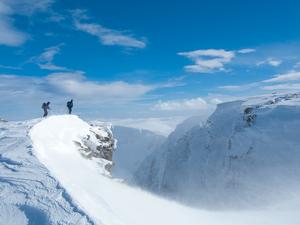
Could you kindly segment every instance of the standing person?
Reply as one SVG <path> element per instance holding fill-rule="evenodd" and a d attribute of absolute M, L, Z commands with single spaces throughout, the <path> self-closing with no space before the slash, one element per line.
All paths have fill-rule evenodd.
<path fill-rule="evenodd" d="M 44 114 L 43 117 L 46 117 L 48 114 L 48 110 L 50 110 L 50 106 L 49 108 L 50 102 L 45 103 L 45 101 L 42 105 L 42 109 L 44 110 Z"/>
<path fill-rule="evenodd" d="M 71 99 L 71 100 L 67 102 L 67 107 L 70 115 L 72 113 L 73 103 L 73 99 Z"/>

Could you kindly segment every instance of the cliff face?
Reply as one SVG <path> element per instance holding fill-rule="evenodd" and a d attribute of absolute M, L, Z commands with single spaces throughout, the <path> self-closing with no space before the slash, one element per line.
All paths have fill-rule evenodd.
<path fill-rule="evenodd" d="M 136 173 L 135 177 L 138 184 L 157 193 L 166 195 L 179 200 L 209 207 L 249 207 L 270 204 L 292 196 L 299 186 L 300 182 L 298 178 L 300 174 L 300 141 L 299 137 L 300 123 L 300 99 L 298 93 L 289 95 L 276 95 L 253 98 L 242 101 L 238 101 L 220 104 L 204 126 L 197 125 L 185 132 L 179 137 L 175 138 L 171 135 L 162 148 L 147 158 Z"/>
<path fill-rule="evenodd" d="M 161 145 L 167 138 L 147 130 L 118 126 L 114 126 L 112 130 L 115 138 L 117 139 L 117 149 L 114 153 L 113 160 L 115 164 L 112 171 L 112 176 L 127 180 L 127 182 L 131 182 L 132 176 L 137 169 L 140 165 L 143 160 L 161 146 Z"/>

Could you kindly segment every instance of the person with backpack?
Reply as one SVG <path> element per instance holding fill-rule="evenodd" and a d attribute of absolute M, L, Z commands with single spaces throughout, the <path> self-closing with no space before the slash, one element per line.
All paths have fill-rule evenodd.
<path fill-rule="evenodd" d="M 45 103 L 45 101 L 42 105 L 42 109 L 44 110 L 44 114 L 43 117 L 47 117 L 48 113 L 48 110 L 50 110 L 50 106 L 49 108 L 50 102 Z"/>
<path fill-rule="evenodd" d="M 70 115 L 72 113 L 73 103 L 73 99 L 71 99 L 71 100 L 67 102 L 67 107 Z"/>

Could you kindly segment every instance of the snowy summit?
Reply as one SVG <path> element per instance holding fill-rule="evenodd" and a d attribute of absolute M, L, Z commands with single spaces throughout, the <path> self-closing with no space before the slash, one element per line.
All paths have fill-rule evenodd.
<path fill-rule="evenodd" d="M 291 209 L 288 197 L 283 206 L 268 207 L 258 211 L 228 212 L 217 212 L 187 207 L 140 190 L 112 177 L 113 164 L 112 159 L 117 146 L 112 132 L 109 126 L 101 125 L 91 125 L 77 116 L 64 115 L 23 122 L 9 122 L 1 124 L 1 144 L 0 167 L 1 193 L 5 193 L 7 197 L 1 196 L 0 211 L 1 225 L 56 224 L 139 225 L 167 224 L 178 225 L 186 224 L 191 225 L 214 225 L 231 225 L 262 225 L 266 224 L 281 225 L 288 221 L 293 225 L 298 213 L 295 208 Z M 293 179 L 297 185 L 298 170 L 297 151 L 298 140 L 292 131 L 284 129 L 282 121 L 296 128 L 299 124 L 298 95 L 265 97 L 254 98 L 250 100 L 221 104 L 209 120 L 207 126 L 201 127 L 195 118 L 182 125 L 160 147 L 145 159 L 151 166 L 148 171 L 146 164 L 138 168 L 139 175 L 144 174 L 147 179 L 151 173 L 153 177 L 142 185 L 151 184 L 152 190 L 158 185 L 163 188 L 173 187 L 171 194 L 182 191 L 177 181 L 181 180 L 189 192 L 199 199 L 204 196 L 206 201 L 217 194 L 216 205 L 229 199 L 224 197 L 232 191 L 237 203 L 246 198 L 242 195 L 247 191 L 255 190 L 257 194 L 265 193 L 270 184 L 277 186 L 283 195 L 285 190 L 278 185 Z M 263 147 L 271 140 L 278 140 L 277 146 L 268 149 Z M 288 145 L 279 135 L 287 135 L 294 145 Z M 266 179 L 271 167 L 277 176 Z M 288 159 L 283 172 L 277 165 Z M 249 123 L 246 117 L 251 114 L 255 119 Z M 226 124 L 220 122 L 223 117 L 227 117 Z M 293 206 L 297 206 L 297 199 L 293 199 Z M 130 155 L 130 145 L 126 145 L 128 153 Z M 186 192 L 181 192 L 182 196 L 187 198 Z M 255 223 L 248 218 L 257 218 Z M 153 154 L 158 160 L 153 162 Z M 161 170 L 165 176 L 160 178 Z M 182 157 L 187 158 L 185 164 Z M 244 185 L 248 185 L 248 189 L 244 189 Z M 199 155 L 189 156 L 198 152 Z M 248 111 L 249 107 L 256 108 Z M 136 146 L 140 146 L 137 139 Z"/>
<path fill-rule="evenodd" d="M 87 0 L 0 0 L 0 225 L 300 225 L 300 28 L 300 1 L 290 0 L 281 1 L 241 0 L 227 1 L 215 0 L 203 1 L 189 0 L 181 1 L 119 0 L 113 1 Z"/>

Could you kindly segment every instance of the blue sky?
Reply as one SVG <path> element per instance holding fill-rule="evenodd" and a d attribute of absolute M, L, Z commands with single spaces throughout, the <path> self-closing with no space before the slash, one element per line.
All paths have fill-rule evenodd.
<path fill-rule="evenodd" d="M 0 0 L 0 116 L 9 119 L 20 119 L 40 116 L 41 112 L 40 106 L 43 101 L 52 101 L 52 114 L 66 112 L 65 103 L 70 97 L 75 99 L 75 112 L 88 118 L 136 118 L 205 115 L 213 109 L 217 103 L 240 97 L 278 91 L 297 91 L 300 87 L 300 31 L 299 27 L 300 15 L 300 1 L 216 1 L 156 1 L 46 0 Z"/>

